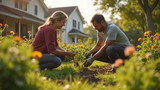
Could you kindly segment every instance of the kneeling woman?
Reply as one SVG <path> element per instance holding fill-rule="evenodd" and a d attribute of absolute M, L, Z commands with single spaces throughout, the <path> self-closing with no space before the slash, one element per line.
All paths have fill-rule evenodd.
<path fill-rule="evenodd" d="M 32 45 L 34 49 L 34 51 L 39 51 L 43 54 L 42 58 L 39 59 L 40 70 L 41 69 L 52 69 L 57 67 L 61 65 L 61 60 L 63 60 L 65 56 L 66 55 L 72 57 L 75 55 L 74 53 L 70 51 L 66 51 L 59 47 L 58 43 L 57 42 L 57 30 L 62 28 L 62 26 L 64 26 L 66 21 L 68 17 L 64 12 L 60 11 L 57 11 L 51 15 L 46 21 L 43 25 L 39 26 L 38 31 L 35 37 L 35 39 L 32 44 Z"/>

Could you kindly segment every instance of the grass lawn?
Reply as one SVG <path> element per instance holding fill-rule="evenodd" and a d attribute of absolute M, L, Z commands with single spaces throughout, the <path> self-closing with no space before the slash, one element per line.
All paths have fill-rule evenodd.
<path fill-rule="evenodd" d="M 114 81 L 115 75 L 115 73 L 109 72 L 105 72 L 101 73 L 94 71 L 98 69 L 101 67 L 108 65 L 107 63 L 96 61 L 94 61 L 94 62 L 90 67 L 86 68 L 87 67 L 82 67 L 82 62 L 78 63 L 80 64 L 80 67 L 74 67 L 74 64 L 71 62 L 62 62 L 61 66 L 58 67 L 58 68 L 51 70 L 42 70 L 40 71 L 41 75 L 41 76 L 46 77 L 47 77 L 47 80 L 51 80 L 52 81 L 57 83 L 55 84 L 61 85 L 58 87 L 65 87 L 66 84 L 73 83 L 82 84 L 83 87 L 84 84 L 84 88 L 88 90 L 89 89 L 88 87 L 93 90 L 94 88 L 95 90 L 97 89 L 99 90 L 100 88 L 103 89 L 107 87 L 110 88 L 114 86 L 115 84 L 115 79 Z M 76 90 L 77 90 L 78 87 L 79 87 L 80 90 L 82 90 L 82 87 L 77 86 L 78 85 L 73 85 L 72 88 L 76 88 Z"/>

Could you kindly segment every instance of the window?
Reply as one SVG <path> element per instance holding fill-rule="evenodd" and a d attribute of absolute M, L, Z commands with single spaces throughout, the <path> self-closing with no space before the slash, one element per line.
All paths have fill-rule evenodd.
<path fill-rule="evenodd" d="M 15 0 L 15 7 L 23 10 L 27 11 L 27 7 L 28 1 L 26 0 Z"/>
<path fill-rule="evenodd" d="M 76 20 L 73 20 L 73 28 L 76 28 Z"/>
<path fill-rule="evenodd" d="M 24 38 L 24 37 L 28 38 L 27 27 L 27 25 L 23 24 L 21 24 L 21 37 Z"/>
<path fill-rule="evenodd" d="M 24 3 L 24 10 L 27 11 L 27 3 Z"/>
<path fill-rule="evenodd" d="M 20 0 L 19 4 L 19 8 L 22 9 L 23 4 L 22 6 L 23 3 L 22 0 Z"/>
<path fill-rule="evenodd" d="M 78 30 L 80 30 L 80 22 L 78 22 Z"/>
<path fill-rule="evenodd" d="M 15 0 L 15 7 L 18 8 L 18 0 Z"/>
<path fill-rule="evenodd" d="M 35 15 L 37 15 L 38 9 L 37 5 L 35 5 Z"/>
<path fill-rule="evenodd" d="M 75 41 L 74 37 L 73 39 L 72 37 L 72 43 L 76 42 Z"/>

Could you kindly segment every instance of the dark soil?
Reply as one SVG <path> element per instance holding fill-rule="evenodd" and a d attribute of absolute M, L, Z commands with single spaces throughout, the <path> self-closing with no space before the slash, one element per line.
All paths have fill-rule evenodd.
<path fill-rule="evenodd" d="M 96 83 L 96 84 L 102 81 L 101 80 L 100 78 L 96 78 L 95 76 L 100 73 L 101 74 L 106 74 L 104 75 L 110 74 L 115 72 L 115 69 L 112 69 L 111 65 L 105 65 L 107 66 L 97 67 L 91 67 L 85 70 L 82 70 L 84 71 L 77 74 L 79 75 L 81 79 L 85 81 L 86 80 L 88 80 L 89 83 Z M 63 84 L 63 79 L 60 79 L 56 81 L 58 84 Z M 110 84 L 114 85 L 116 83 L 112 82 Z M 73 81 L 74 79 L 73 80 L 74 75 L 73 74 L 72 79 Z M 105 84 L 103 85 L 109 85 L 107 84 L 103 83 Z M 67 79 L 70 80 L 70 78 Z"/>
<path fill-rule="evenodd" d="M 100 79 L 95 77 L 95 75 L 99 73 L 102 74 L 106 74 L 110 72 L 115 72 L 115 70 L 111 68 L 111 65 L 105 65 L 107 66 L 99 67 L 92 67 L 88 69 L 90 70 L 86 70 L 80 73 L 80 77 L 84 80 L 89 80 L 87 81 L 97 83 L 102 80 Z"/>

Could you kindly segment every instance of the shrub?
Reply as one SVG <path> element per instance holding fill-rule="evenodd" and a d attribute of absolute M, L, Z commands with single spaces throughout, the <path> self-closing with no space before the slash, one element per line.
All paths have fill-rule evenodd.
<path fill-rule="evenodd" d="M 17 42 L 12 39 L 13 37 L 11 36 L 12 38 L 5 37 L 1 42 L 0 40 L 0 74 L 0 89 L 4 90 L 8 90 L 13 89 L 13 90 L 26 89 L 30 89 L 32 88 L 27 85 L 27 74 L 34 71 L 34 70 L 37 66 L 37 65 L 31 62 L 32 48 L 27 45 L 29 44 L 22 43 L 20 46 L 19 42 Z"/>

